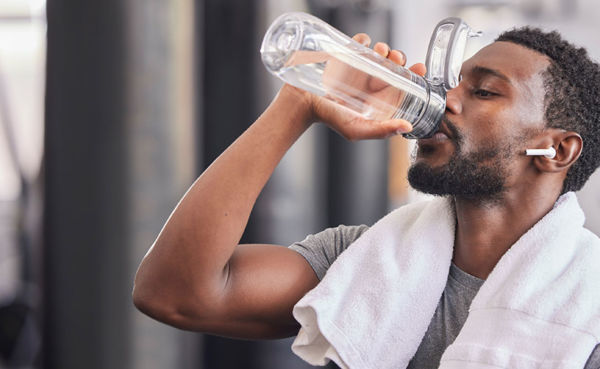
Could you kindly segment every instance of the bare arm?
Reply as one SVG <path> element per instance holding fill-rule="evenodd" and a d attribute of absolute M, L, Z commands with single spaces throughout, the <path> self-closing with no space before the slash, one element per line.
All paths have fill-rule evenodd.
<path fill-rule="evenodd" d="M 298 103 L 306 97 L 296 89 L 286 87 L 257 121 L 224 152 L 195 182 L 178 205 L 140 266 L 135 280 L 134 301 L 140 310 L 157 319 L 182 328 L 236 336 L 273 335 L 266 332 L 259 332 L 256 323 L 265 314 L 277 327 L 294 322 L 291 316 L 280 316 L 275 319 L 275 315 L 284 315 L 285 307 L 279 305 L 280 301 L 298 299 L 318 282 L 314 273 L 301 256 L 285 248 L 267 245 L 250 245 L 237 247 L 256 199 L 277 164 L 288 149 L 309 126 L 310 118 L 306 102 Z M 271 296 L 277 284 L 284 284 L 283 296 Z M 235 333 L 227 330 L 230 325 L 235 327 Z M 282 278 L 291 278 L 291 283 L 287 282 Z M 270 304 L 271 299 L 279 300 Z"/>
<path fill-rule="evenodd" d="M 231 145 L 194 183 L 179 203 L 141 264 L 136 276 L 133 297 L 135 305 L 143 312 L 159 320 L 180 328 L 236 337 L 251 338 L 271 338 L 289 336 L 297 333 L 297 324 L 291 314 L 292 306 L 319 281 L 309 265 L 299 254 L 286 248 L 272 245 L 238 245 L 257 197 L 276 166 L 286 152 L 315 119 L 323 121 L 348 139 L 379 138 L 410 129 L 408 122 L 396 120 L 381 122 L 367 121 L 320 98 L 286 85 L 258 120 Z"/>

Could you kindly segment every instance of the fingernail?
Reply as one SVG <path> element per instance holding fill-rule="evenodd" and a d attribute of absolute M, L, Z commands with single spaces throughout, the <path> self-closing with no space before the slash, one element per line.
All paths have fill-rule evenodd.
<path fill-rule="evenodd" d="M 399 50 L 399 52 L 402 56 L 402 59 L 405 64 L 407 60 L 405 53 L 403 51 Z"/>
<path fill-rule="evenodd" d="M 406 127 L 405 128 L 396 130 L 396 134 L 402 134 L 412 131 L 412 125 L 410 125 Z"/>

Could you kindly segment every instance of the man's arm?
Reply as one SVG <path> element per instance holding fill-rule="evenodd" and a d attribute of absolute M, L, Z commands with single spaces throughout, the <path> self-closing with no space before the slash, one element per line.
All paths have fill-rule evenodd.
<path fill-rule="evenodd" d="M 143 312 L 163 322 L 181 328 L 240 338 L 274 338 L 296 334 L 298 327 L 291 313 L 292 307 L 304 294 L 318 283 L 316 275 L 303 257 L 288 248 L 271 245 L 238 245 L 257 197 L 279 161 L 290 147 L 315 120 L 323 121 L 348 139 L 379 138 L 411 129 L 406 121 L 393 120 L 381 122 L 367 121 L 331 103 L 290 86 L 286 85 L 259 119 L 245 132 L 198 178 L 179 203 L 141 264 L 136 276 L 133 297 L 135 305 Z M 414 70 L 421 73 L 423 68 L 420 64 Z M 387 53 L 386 45 L 378 48 Z M 390 53 L 395 59 L 400 57 L 396 54 Z"/>
<path fill-rule="evenodd" d="M 140 310 L 160 321 L 182 328 L 239 337 L 277 337 L 292 334 L 295 327 L 290 308 L 304 293 L 316 285 L 317 279 L 309 265 L 294 251 L 274 245 L 253 245 L 237 246 L 257 197 L 279 161 L 289 148 L 310 125 L 308 102 L 301 102 L 306 96 L 297 90 L 286 86 L 258 120 L 223 153 L 195 182 L 180 202 L 141 264 L 135 279 L 134 302 Z"/>

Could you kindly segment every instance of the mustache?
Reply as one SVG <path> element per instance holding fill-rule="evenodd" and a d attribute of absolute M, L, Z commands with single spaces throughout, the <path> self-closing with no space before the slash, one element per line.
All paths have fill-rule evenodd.
<path fill-rule="evenodd" d="M 444 115 L 442 119 L 442 123 L 444 123 L 453 136 L 459 136 L 460 134 L 456 126 L 448 117 Z"/>

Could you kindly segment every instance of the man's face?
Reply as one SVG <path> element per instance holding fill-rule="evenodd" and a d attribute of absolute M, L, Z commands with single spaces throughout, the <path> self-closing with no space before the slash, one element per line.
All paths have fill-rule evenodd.
<path fill-rule="evenodd" d="M 409 171 L 409 182 L 417 190 L 438 195 L 453 195 L 476 199 L 492 199 L 500 197 L 508 188 L 521 184 L 520 176 L 527 168 L 527 162 L 523 154 L 528 140 L 544 128 L 544 80 L 542 75 L 549 63 L 546 57 L 522 46 L 507 42 L 495 42 L 480 51 L 462 65 L 462 80 L 457 87 L 448 92 L 446 114 L 438 132 L 432 138 L 419 140 L 415 160 Z"/>

